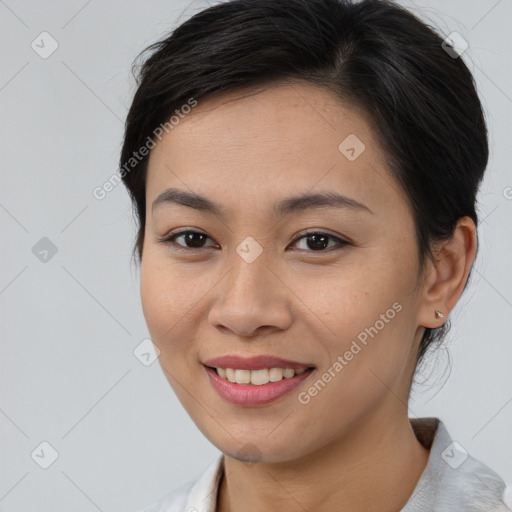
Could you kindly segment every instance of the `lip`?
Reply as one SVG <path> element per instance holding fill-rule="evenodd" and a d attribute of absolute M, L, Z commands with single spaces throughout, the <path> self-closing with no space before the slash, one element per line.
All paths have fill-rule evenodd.
<path fill-rule="evenodd" d="M 248 357 L 243 357 L 235 355 L 226 355 L 207 360 L 203 363 L 205 366 L 219 368 L 227 368 L 251 370 L 278 368 L 289 368 L 296 369 L 312 367 L 315 365 L 309 363 L 302 363 L 284 359 L 268 355 L 263 355 Z"/>
<path fill-rule="evenodd" d="M 314 372 L 316 368 L 309 368 L 299 375 L 289 378 L 283 378 L 282 380 L 261 385 L 243 384 L 232 383 L 218 375 L 215 369 L 205 366 L 205 369 L 212 386 L 222 398 L 233 404 L 241 406 L 253 406 L 264 405 L 274 401 L 288 394 L 298 386 Z"/>

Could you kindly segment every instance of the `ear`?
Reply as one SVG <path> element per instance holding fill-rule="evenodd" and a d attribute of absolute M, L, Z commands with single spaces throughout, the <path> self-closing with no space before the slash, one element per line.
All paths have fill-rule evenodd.
<path fill-rule="evenodd" d="M 423 299 L 419 315 L 419 325 L 430 328 L 438 328 L 445 322 L 448 315 L 456 305 L 465 287 L 471 267 L 476 255 L 477 247 L 477 236 L 475 224 L 470 217 L 462 217 L 458 222 L 452 237 L 448 240 L 440 242 L 434 244 L 433 248 L 434 261 L 429 260 L 426 266 L 422 294 Z M 444 316 L 437 319 L 435 311 L 439 312 Z"/>

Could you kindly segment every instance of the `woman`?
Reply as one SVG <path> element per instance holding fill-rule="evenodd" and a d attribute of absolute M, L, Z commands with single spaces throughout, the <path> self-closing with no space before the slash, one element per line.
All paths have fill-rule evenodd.
<path fill-rule="evenodd" d="M 141 265 L 141 295 L 144 315 L 164 373 L 192 420 L 222 454 L 199 478 L 158 500 L 144 511 L 254 512 L 259 511 L 505 511 L 507 490 L 502 479 L 453 441 L 439 418 L 409 419 L 407 404 L 414 373 L 428 350 L 443 340 L 449 316 L 465 289 L 477 249 L 475 199 L 488 159 L 487 127 L 473 80 L 455 43 L 445 40 L 403 8 L 383 0 L 238 0 L 225 2 L 198 13 L 163 40 L 149 47 L 153 52 L 140 69 L 137 91 L 128 114 L 120 171 L 134 204 L 139 226 L 135 250 Z"/>

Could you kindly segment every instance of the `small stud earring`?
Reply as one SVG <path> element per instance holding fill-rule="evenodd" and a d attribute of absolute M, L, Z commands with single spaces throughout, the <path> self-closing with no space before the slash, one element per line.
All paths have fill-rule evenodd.
<path fill-rule="evenodd" d="M 435 317 L 438 319 L 444 318 L 444 316 L 440 311 L 436 310 L 435 311 Z"/>

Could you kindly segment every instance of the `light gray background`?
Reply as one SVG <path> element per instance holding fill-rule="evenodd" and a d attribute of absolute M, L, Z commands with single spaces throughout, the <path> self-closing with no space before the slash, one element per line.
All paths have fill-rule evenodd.
<path fill-rule="evenodd" d="M 0 4 L 0 36 L 2 47 L 0 74 L 1 163 L 0 214 L 1 241 L 0 316 L 2 334 L 0 368 L 0 510 L 5 512 L 102 511 L 133 511 L 196 476 L 220 453 L 198 431 L 175 397 L 157 362 L 145 367 L 132 352 L 148 335 L 139 300 L 138 272 L 129 259 L 135 228 L 128 196 L 121 184 L 100 202 L 91 193 L 116 171 L 125 116 L 135 89 L 129 67 L 138 52 L 207 4 L 203 1 L 75 1 L 45 2 L 11 0 Z M 512 483 L 512 342 L 510 333 L 512 312 L 512 274 L 510 270 L 512 243 L 512 152 L 510 120 L 512 113 L 512 0 L 418 1 L 404 3 L 446 34 L 457 30 L 471 45 L 463 56 L 474 73 L 487 112 L 491 139 L 491 159 L 480 197 L 480 250 L 471 285 L 452 316 L 454 326 L 448 340 L 452 368 L 450 378 L 445 352 L 430 360 L 433 372 L 424 385 L 418 387 L 411 402 L 410 416 L 437 416 L 443 419 L 457 442 Z M 45 471 L 30 456 L 44 440 L 58 451 L 58 459 Z M 30 45 L 45 30 L 60 44 L 48 59 L 42 59 Z M 45 263 L 36 258 L 31 249 L 44 236 L 57 246 L 57 253 Z"/>

